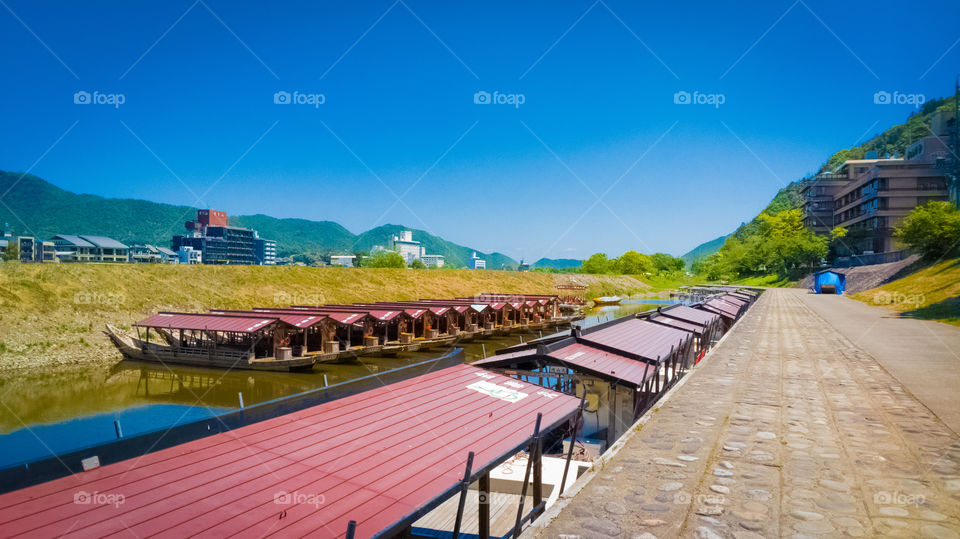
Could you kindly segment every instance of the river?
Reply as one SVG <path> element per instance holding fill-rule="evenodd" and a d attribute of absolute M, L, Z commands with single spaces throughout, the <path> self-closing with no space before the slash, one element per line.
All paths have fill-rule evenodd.
<path fill-rule="evenodd" d="M 395 358 L 369 357 L 356 362 L 318 365 L 310 372 L 293 373 L 210 369 L 123 360 L 111 366 L 96 365 L 56 368 L 49 371 L 17 371 L 0 375 L 0 468 L 116 439 L 115 420 L 126 437 L 202 419 L 239 408 L 241 395 L 246 406 L 299 393 L 438 357 L 452 350 L 437 348 L 425 352 L 404 353 Z M 589 325 L 651 309 L 674 302 L 658 300 L 628 300 L 620 305 L 587 309 L 584 325 Z M 538 337 L 540 333 L 528 332 L 501 337 L 493 337 L 457 345 L 464 349 L 464 362 L 472 362 L 499 349 Z"/>

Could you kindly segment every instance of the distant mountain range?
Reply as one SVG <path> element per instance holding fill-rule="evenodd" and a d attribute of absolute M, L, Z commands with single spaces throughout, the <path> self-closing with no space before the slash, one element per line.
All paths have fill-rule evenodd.
<path fill-rule="evenodd" d="M 195 218 L 197 208 L 132 199 L 117 199 L 69 192 L 33 175 L 0 171 L 0 195 L 7 193 L 0 200 L 0 223 L 8 223 L 15 232 L 47 239 L 57 234 L 84 234 L 108 236 L 128 244 L 141 243 L 169 246 L 173 235 L 184 232 L 184 223 Z M 390 224 L 381 226 L 356 235 L 336 222 L 273 217 L 259 214 L 230 217 L 230 225 L 256 229 L 261 237 L 276 240 L 279 256 L 365 252 L 377 245 L 386 246 L 394 234 L 402 230 L 412 230 L 415 240 L 420 241 L 429 254 L 442 254 L 449 266 L 465 266 L 474 251 L 485 260 L 488 269 L 515 268 L 518 262 L 503 253 L 486 253 L 450 242 L 421 230 Z"/>
<path fill-rule="evenodd" d="M 547 267 L 557 269 L 563 269 L 576 267 L 580 267 L 582 264 L 582 260 L 576 259 L 557 259 L 541 258 L 531 265 L 531 268 L 545 268 Z"/>

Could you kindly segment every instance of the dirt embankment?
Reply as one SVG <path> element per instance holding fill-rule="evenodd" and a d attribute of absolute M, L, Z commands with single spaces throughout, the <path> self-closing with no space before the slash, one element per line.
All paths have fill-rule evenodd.
<path fill-rule="evenodd" d="M 159 310 L 205 311 L 212 308 L 239 309 L 297 304 L 342 303 L 470 296 L 488 292 L 545 294 L 557 293 L 556 284 L 575 280 L 589 286 L 588 296 L 638 293 L 650 288 L 640 280 L 627 276 L 567 275 L 492 271 L 316 268 L 301 267 L 42 264 L 3 263 L 0 267 L 0 370 L 30 367 L 116 361 L 121 357 L 101 331 L 106 323 L 125 327 Z"/>

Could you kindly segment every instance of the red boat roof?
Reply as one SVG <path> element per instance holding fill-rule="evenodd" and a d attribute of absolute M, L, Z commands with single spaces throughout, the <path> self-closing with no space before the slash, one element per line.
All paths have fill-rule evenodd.
<path fill-rule="evenodd" d="M 161 312 L 136 323 L 134 325 L 144 327 L 156 327 L 172 329 L 202 330 L 215 331 L 224 331 L 244 333 L 253 333 L 261 330 L 277 321 L 277 317 L 270 317 L 217 314 Z"/>
<path fill-rule="evenodd" d="M 638 319 L 630 319 L 625 321 L 617 323 L 591 331 L 584 331 L 581 337 L 583 341 L 613 348 L 626 352 L 636 354 L 652 360 L 664 359 L 690 336 L 687 332 Z"/>
<path fill-rule="evenodd" d="M 549 363 L 572 367 L 576 371 L 580 371 L 606 379 L 622 381 L 638 387 L 655 374 L 655 368 L 648 363 L 618 354 L 598 349 L 583 343 L 574 343 L 541 356 L 535 348 L 511 353 L 495 355 L 475 362 L 471 365 L 489 367 L 508 367 L 511 362 L 521 361 L 525 359 L 534 360 L 540 359 Z"/>
<path fill-rule="evenodd" d="M 352 324 L 358 322 L 369 314 L 365 312 L 326 312 L 325 315 L 332 319 L 333 319 L 342 324 Z"/>
<path fill-rule="evenodd" d="M 726 302 L 714 299 L 706 302 L 704 305 L 717 311 L 726 318 L 735 319 L 740 309 L 738 306 L 735 306 L 731 303 Z"/>
<path fill-rule="evenodd" d="M 429 310 L 433 313 L 437 315 L 441 315 L 445 313 L 450 310 L 450 307 L 430 307 Z"/>
<path fill-rule="evenodd" d="M 746 305 L 748 301 L 737 297 L 730 294 L 726 294 L 720 298 L 722 301 L 726 301 L 732 304 L 739 306 Z"/>
<path fill-rule="evenodd" d="M 415 319 L 419 318 L 425 314 L 429 310 L 425 309 L 405 309 L 405 312 L 413 318 Z"/>
<path fill-rule="evenodd" d="M 655 322 L 672 326 L 681 329 L 699 334 L 704 333 L 705 328 L 699 325 L 687 321 L 670 318 L 666 316 L 658 316 L 650 318 L 650 320 Z"/>
<path fill-rule="evenodd" d="M 719 318 L 717 314 L 685 306 L 679 305 L 660 311 L 663 315 L 688 321 L 703 325 L 708 325 L 714 323 Z"/>
<path fill-rule="evenodd" d="M 219 315 L 221 314 L 234 316 L 253 315 L 268 315 L 278 319 L 292 326 L 299 328 L 311 327 L 323 321 L 327 316 L 318 313 L 296 312 L 291 313 L 287 311 L 264 309 L 258 309 L 251 311 L 210 311 L 210 314 Z"/>
<path fill-rule="evenodd" d="M 322 322 L 326 317 L 325 315 L 315 314 L 276 314 L 280 320 L 298 328 L 304 328 L 311 327 Z"/>
<path fill-rule="evenodd" d="M 621 380 L 635 386 L 639 387 L 648 379 L 654 375 L 655 369 L 650 364 L 617 354 L 597 349 L 582 343 L 576 343 L 549 353 L 550 356 L 564 363 L 572 364 L 577 369 L 591 371 Z"/>
<path fill-rule="evenodd" d="M 124 461 L 0 495 L 0 527 L 5 535 L 59 536 L 68 533 L 94 537 L 128 533 L 141 538 L 158 534 L 175 537 L 246 535 L 344 537 L 349 520 L 357 521 L 356 537 L 397 533 L 420 517 L 426 505 L 446 498 L 458 490 L 468 453 L 474 451 L 473 477 L 510 457 L 531 439 L 537 413 L 543 413 L 541 432 L 564 425 L 579 406 L 579 399 L 466 365 L 459 365 Z M 77 496 L 85 494 L 90 503 L 76 503 Z"/>

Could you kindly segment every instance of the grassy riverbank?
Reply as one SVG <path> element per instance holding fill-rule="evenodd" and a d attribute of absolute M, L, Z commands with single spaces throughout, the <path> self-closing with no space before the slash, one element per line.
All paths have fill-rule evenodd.
<path fill-rule="evenodd" d="M 952 259 L 924 267 L 906 276 L 875 288 L 851 295 L 855 299 L 900 313 L 904 316 L 923 319 L 936 320 L 955 325 L 960 325 L 960 259 Z"/>
<path fill-rule="evenodd" d="M 123 327 L 158 310 L 204 311 L 212 308 L 245 309 L 260 306 L 402 300 L 467 296 L 488 292 L 556 294 L 555 284 L 575 279 L 589 286 L 589 296 L 642 293 L 650 286 L 631 276 L 567 275 L 494 271 L 313 268 L 305 267 L 46 264 L 0 264 L 0 369 L 115 361 L 121 358 L 101 331 L 106 322 Z"/>

